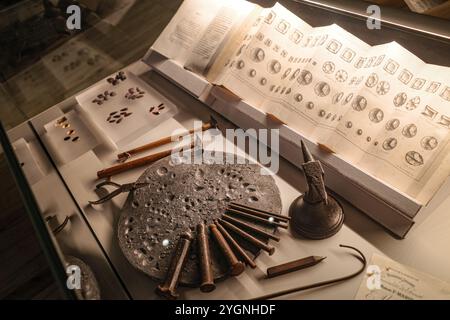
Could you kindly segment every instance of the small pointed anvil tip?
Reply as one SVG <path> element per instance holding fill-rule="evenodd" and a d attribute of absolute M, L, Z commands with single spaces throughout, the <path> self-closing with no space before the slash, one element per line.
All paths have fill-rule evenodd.
<path fill-rule="evenodd" d="M 196 134 L 195 137 L 194 145 L 196 146 L 200 146 L 202 145 L 202 141 L 198 134 Z"/>
<path fill-rule="evenodd" d="M 309 150 L 306 146 L 303 140 L 301 140 L 301 144 L 302 150 L 303 155 L 304 163 L 306 163 L 310 162 L 315 161 L 315 160 Z"/>
<path fill-rule="evenodd" d="M 210 124 L 212 128 L 218 128 L 218 123 L 216 119 L 212 116 L 210 116 Z"/>

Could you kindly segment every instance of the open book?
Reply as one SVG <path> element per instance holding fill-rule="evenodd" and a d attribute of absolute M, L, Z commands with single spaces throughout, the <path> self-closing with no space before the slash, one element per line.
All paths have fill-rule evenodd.
<path fill-rule="evenodd" d="M 403 192 L 423 204 L 427 203 L 450 173 L 450 68 L 427 64 L 395 42 L 372 47 L 336 25 L 313 28 L 279 4 L 271 8 L 263 8 L 242 0 L 225 1 L 213 0 L 186 0 L 153 46 L 153 50 L 181 64 L 187 69 L 203 76 L 211 83 L 224 86 L 251 105 L 275 116 L 305 136 L 328 147 L 347 161 Z"/>

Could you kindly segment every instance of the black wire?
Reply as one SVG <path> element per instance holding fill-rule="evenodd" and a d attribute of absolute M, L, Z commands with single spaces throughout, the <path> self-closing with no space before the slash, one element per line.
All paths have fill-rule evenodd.
<path fill-rule="evenodd" d="M 362 273 L 366 269 L 367 261 L 365 255 L 358 249 L 351 246 L 343 245 L 341 243 L 340 247 L 347 248 L 351 249 L 357 252 L 361 256 L 354 256 L 362 263 L 362 267 L 357 271 L 349 275 L 329 280 L 319 282 L 311 284 L 290 289 L 288 289 L 266 295 L 259 297 L 251 299 L 252 300 L 265 300 L 293 293 L 307 290 L 332 284 L 338 283 L 355 277 Z"/>

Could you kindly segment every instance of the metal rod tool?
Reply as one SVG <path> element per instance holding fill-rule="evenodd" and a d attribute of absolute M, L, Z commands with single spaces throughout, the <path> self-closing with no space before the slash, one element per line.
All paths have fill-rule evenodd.
<path fill-rule="evenodd" d="M 172 300 L 176 300 L 179 296 L 179 295 L 176 291 L 181 274 L 189 253 L 190 246 L 192 242 L 193 238 L 191 232 L 186 232 L 181 234 L 175 251 L 172 257 L 166 276 L 164 283 L 160 285 L 158 285 L 155 291 L 159 296 Z"/>
<path fill-rule="evenodd" d="M 259 209 L 245 205 L 234 202 L 231 202 L 230 205 L 231 208 L 234 208 L 244 212 L 257 215 L 261 217 L 273 217 L 277 220 L 281 220 L 286 222 L 292 219 L 288 216 L 277 214 L 267 211 Z"/>
<path fill-rule="evenodd" d="M 247 265 L 249 265 L 252 269 L 256 268 L 256 264 L 240 245 L 238 243 L 228 232 L 218 221 L 216 223 L 217 227 L 221 233 L 228 242 L 238 253 L 243 259 Z"/>
<path fill-rule="evenodd" d="M 219 222 L 228 230 L 232 231 L 251 243 L 257 247 L 267 252 L 271 255 L 274 253 L 275 249 L 273 246 L 268 245 L 260 240 L 251 235 L 243 230 L 226 221 L 219 219 Z"/>
<path fill-rule="evenodd" d="M 264 218 L 260 217 L 240 211 L 235 209 L 228 208 L 227 207 L 226 212 L 244 218 L 257 222 L 259 222 L 276 227 L 278 227 L 286 229 L 288 228 L 288 225 L 284 223 L 279 222 L 272 220 L 269 218 Z"/>
<path fill-rule="evenodd" d="M 235 218 L 225 214 L 222 217 L 223 220 L 230 222 L 230 223 L 247 230 L 252 232 L 253 233 L 261 236 L 267 238 L 271 239 L 278 242 L 281 241 L 279 237 L 273 234 L 260 229 L 253 226 L 248 223 Z"/>
<path fill-rule="evenodd" d="M 211 266 L 211 257 L 208 238 L 207 231 L 206 227 L 204 223 L 197 224 L 197 238 L 198 252 L 199 262 L 201 273 L 201 279 L 200 290 L 203 292 L 209 292 L 213 291 L 216 287 L 214 283 L 214 279 L 213 272 Z"/>
<path fill-rule="evenodd" d="M 215 224 L 210 224 L 209 228 L 215 240 L 221 249 L 221 250 L 228 262 L 230 266 L 230 275 L 236 276 L 242 273 L 245 269 L 245 265 L 240 261 L 238 259 L 235 255 L 223 236 L 222 235 Z"/>

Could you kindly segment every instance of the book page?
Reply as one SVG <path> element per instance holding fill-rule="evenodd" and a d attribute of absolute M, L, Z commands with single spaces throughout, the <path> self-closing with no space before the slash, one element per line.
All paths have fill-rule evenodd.
<path fill-rule="evenodd" d="M 367 78 L 364 85 L 358 93 L 338 127 L 335 134 L 328 139 L 327 145 L 357 166 L 406 193 L 422 203 L 426 203 L 444 180 L 435 178 L 435 182 L 428 184 L 438 166 L 444 179 L 448 174 L 448 168 L 442 167 L 442 161 L 448 151 L 448 125 L 439 125 L 439 122 L 446 123 L 450 107 L 447 100 L 441 98 L 446 94 L 439 91 L 449 82 L 448 68 L 428 65 L 396 43 L 384 44 L 377 49 L 384 49 L 386 53 L 384 60 Z"/>
<path fill-rule="evenodd" d="M 344 134 L 338 135 L 335 134 L 339 128 L 344 127 L 351 129 L 353 126 L 353 122 L 348 122 L 349 113 L 351 112 L 356 104 L 360 103 L 359 93 L 365 85 L 372 82 L 374 73 L 383 61 L 385 55 L 386 45 L 381 45 L 368 48 L 365 51 L 361 50 L 355 55 L 354 59 L 346 65 L 342 66 L 341 59 L 331 59 L 323 64 L 322 71 L 329 74 L 329 81 L 334 80 L 334 92 L 330 94 L 330 99 L 324 103 L 329 111 L 325 114 L 321 109 L 318 115 L 322 117 L 322 123 L 319 124 L 313 134 L 315 141 L 326 146 L 330 149 L 343 154 L 348 161 L 354 161 L 359 159 L 362 154 L 359 149 L 353 149 L 352 152 L 345 152 L 341 149 L 348 148 L 349 136 Z M 341 64 L 340 69 L 335 67 L 340 62 Z M 346 48 L 341 55 L 345 55 Z"/>
<path fill-rule="evenodd" d="M 339 121 L 345 107 L 337 104 L 346 100 L 343 83 L 348 82 L 352 84 L 347 87 L 347 92 L 359 84 L 355 79 L 355 70 L 348 61 L 353 61 L 357 55 L 365 53 L 370 47 L 335 24 L 327 27 L 316 28 L 305 37 L 299 47 L 295 48 L 296 55 L 304 57 L 301 61 L 293 70 L 292 75 L 289 79 L 291 82 L 287 84 L 292 91 L 278 94 L 276 89 L 273 95 L 265 101 L 263 109 L 267 112 L 274 113 L 291 127 L 315 140 L 319 136 L 325 136 L 331 133 Z M 289 68 L 281 75 L 282 80 L 290 72 Z M 337 40 L 339 33 L 341 37 Z"/>
<path fill-rule="evenodd" d="M 276 5 L 268 12 L 263 24 L 252 41 L 248 45 L 244 45 L 245 50 L 237 53 L 237 57 L 229 66 L 229 70 L 222 82 L 224 86 L 253 105 L 277 117 L 293 128 L 303 133 L 307 133 L 321 137 L 324 133 L 328 134 L 332 132 L 345 111 L 345 101 L 350 99 L 352 92 L 361 85 L 361 77 L 356 73 L 362 73 L 361 68 L 357 68 L 357 58 L 366 53 L 371 47 L 336 25 L 313 29 L 280 5 Z M 279 31 L 285 23 L 296 27 L 283 33 Z M 335 61 L 335 55 L 340 57 L 339 61 Z"/>
<path fill-rule="evenodd" d="M 238 51 L 233 59 L 227 67 L 227 71 L 221 79 L 219 83 L 254 106 L 262 108 L 265 100 L 272 100 L 278 95 L 283 94 L 288 95 L 294 91 L 288 88 L 299 75 L 299 66 L 306 63 L 307 57 L 299 55 L 298 48 L 305 35 L 311 32 L 312 28 L 278 3 L 273 8 L 267 9 L 263 12 L 264 16 L 256 33 L 248 43 L 244 45 L 242 50 Z M 309 51 L 315 50 L 308 47 Z"/>
<path fill-rule="evenodd" d="M 381 151 L 383 141 L 378 141 L 377 137 L 380 133 L 385 130 L 388 121 L 392 118 L 391 113 L 395 111 L 393 103 L 398 93 L 406 90 L 413 77 L 411 70 L 418 71 L 426 64 L 396 43 L 392 42 L 387 44 L 373 47 L 368 53 L 368 57 L 359 58 L 363 69 L 372 62 L 373 66 L 366 73 L 359 90 L 353 94 L 352 98 L 349 102 L 345 114 L 336 128 L 336 134 L 330 136 L 324 144 L 347 160 L 357 163 L 360 159 L 369 149 L 373 152 L 374 148 Z M 391 154 L 385 154 L 386 159 L 391 159 Z M 405 62 L 400 65 L 400 60 Z"/>
<path fill-rule="evenodd" d="M 278 118 L 292 128 L 312 140 L 325 145 L 340 157 L 364 171 L 398 189 L 423 204 L 427 202 L 449 175 L 450 85 L 449 68 L 428 65 L 396 42 L 371 47 L 337 25 L 314 28 L 278 3 L 274 7 L 265 9 L 242 0 L 226 1 L 186 0 L 152 48 L 208 79 L 213 84 L 223 86 L 251 105 Z"/>
<path fill-rule="evenodd" d="M 303 94 L 304 103 L 301 107 L 303 112 L 307 115 L 308 119 L 313 125 L 313 130 L 310 134 L 311 139 L 318 142 L 324 141 L 329 135 L 333 133 L 345 114 L 350 105 L 350 101 L 357 90 L 361 87 L 365 75 L 368 74 L 372 64 L 366 64 L 361 62 L 361 58 L 366 56 L 370 46 L 337 25 L 332 25 L 327 28 L 327 40 L 323 45 L 319 47 L 311 61 L 303 69 L 302 73 L 309 72 L 312 74 L 312 81 L 308 84 L 304 79 L 297 81 L 300 85 L 299 89 Z"/>
<path fill-rule="evenodd" d="M 236 25 L 228 38 L 228 41 L 224 41 L 222 46 L 216 59 L 214 59 L 214 63 L 208 71 L 206 78 L 211 83 L 218 84 L 222 83 L 222 79 L 226 76 L 229 66 L 233 65 L 232 61 L 243 53 L 258 31 L 265 16 L 270 9 L 264 9 L 258 6 L 256 6 L 250 14 L 246 17 L 242 23 Z"/>
<path fill-rule="evenodd" d="M 275 116 L 292 128 L 305 135 L 309 135 L 313 131 L 315 124 L 308 115 L 309 106 L 314 103 L 306 98 L 308 93 L 307 87 L 316 79 L 310 67 L 313 63 L 313 58 L 321 47 L 324 46 L 328 38 L 328 27 L 322 27 L 313 29 L 303 37 L 300 43 L 293 47 L 293 55 L 294 59 L 273 79 L 273 83 L 267 88 L 268 94 L 262 105 L 261 109 L 270 114 Z"/>
<path fill-rule="evenodd" d="M 212 0 L 207 1 L 201 0 L 185 0 L 173 18 L 152 47 L 154 51 L 158 52 L 168 58 L 172 59 L 194 71 L 200 74 L 205 74 L 205 70 L 213 63 L 213 60 L 220 46 L 236 24 L 243 21 L 244 17 L 250 14 L 256 6 L 246 1 L 238 0 L 230 0 L 226 1 Z"/>
<path fill-rule="evenodd" d="M 427 202 L 443 182 L 443 178 L 447 177 L 450 173 L 450 162 L 443 161 L 449 152 L 450 124 L 450 90 L 445 91 L 450 81 L 450 68 L 430 65 L 425 65 L 420 72 L 414 74 L 408 86 L 396 94 L 391 105 L 392 110 L 387 116 L 384 130 L 381 130 L 375 140 L 380 142 L 379 146 L 372 145 L 357 164 L 361 166 L 379 178 L 395 186 L 423 203 Z M 440 181 L 433 178 L 438 172 L 441 177 Z"/>

